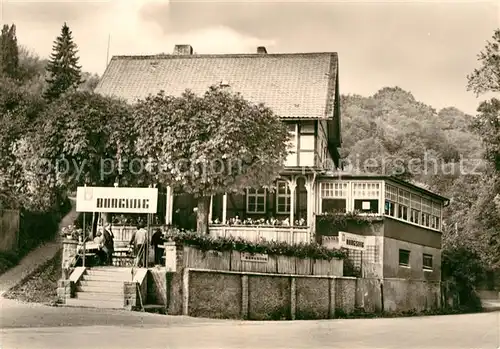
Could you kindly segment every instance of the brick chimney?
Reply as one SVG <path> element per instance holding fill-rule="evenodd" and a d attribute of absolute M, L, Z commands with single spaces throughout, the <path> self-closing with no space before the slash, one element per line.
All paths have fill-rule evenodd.
<path fill-rule="evenodd" d="M 257 47 L 257 53 L 260 54 L 267 54 L 267 51 L 266 47 L 262 46 L 258 46 L 260 47 Z"/>
<path fill-rule="evenodd" d="M 175 55 L 192 55 L 193 53 L 193 49 L 191 45 L 175 45 L 175 47 L 173 53 Z"/>

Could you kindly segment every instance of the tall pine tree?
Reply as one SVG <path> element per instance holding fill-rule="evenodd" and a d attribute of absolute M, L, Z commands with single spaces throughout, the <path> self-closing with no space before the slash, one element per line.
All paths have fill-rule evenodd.
<path fill-rule="evenodd" d="M 13 23 L 10 27 L 5 24 L 2 29 L 0 37 L 0 75 L 7 76 L 13 78 L 18 78 L 19 62 L 19 54 L 16 33 L 16 28 Z"/>
<path fill-rule="evenodd" d="M 83 82 L 81 76 L 81 66 L 78 65 L 79 58 L 77 55 L 77 45 L 73 42 L 72 33 L 65 22 L 61 31 L 61 35 L 57 37 L 54 43 L 52 53 L 46 69 L 49 75 L 47 79 L 48 87 L 44 95 L 49 100 L 57 99 L 63 93 L 70 89 L 75 89 Z"/>

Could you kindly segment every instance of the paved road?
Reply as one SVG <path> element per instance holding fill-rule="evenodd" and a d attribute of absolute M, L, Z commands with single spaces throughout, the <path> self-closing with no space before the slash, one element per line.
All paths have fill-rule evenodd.
<path fill-rule="evenodd" d="M 385 348 L 390 349 L 443 348 L 452 349 L 467 348 L 496 349 L 500 347 L 500 312 L 468 315 L 389 319 L 269 322 L 250 322 L 202 319 L 104 310 L 52 307 L 22 304 L 2 299 L 0 303 L 1 309 L 1 329 L 0 341 L 2 349 L 43 349 L 76 348 L 108 349 L 146 348 L 177 349 L 194 348 L 213 349 L 225 348 L 251 349 L 328 348 Z"/>

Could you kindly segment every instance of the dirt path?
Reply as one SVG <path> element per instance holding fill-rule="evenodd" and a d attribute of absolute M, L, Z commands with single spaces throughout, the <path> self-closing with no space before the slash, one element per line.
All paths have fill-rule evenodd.
<path fill-rule="evenodd" d="M 61 246 L 58 235 L 56 235 L 55 239 L 38 247 L 25 256 L 18 265 L 9 270 L 0 276 L 0 296 L 16 285 L 42 265 L 55 256 L 56 253 L 60 250 Z M 65 226 L 72 224 L 77 217 L 75 198 L 71 198 L 72 209 L 61 221 L 59 225 L 59 229 Z"/>

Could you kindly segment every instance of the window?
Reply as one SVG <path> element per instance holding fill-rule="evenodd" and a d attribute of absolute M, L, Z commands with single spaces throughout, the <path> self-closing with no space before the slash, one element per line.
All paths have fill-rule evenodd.
<path fill-rule="evenodd" d="M 353 183 L 353 197 L 357 198 L 376 199 L 378 200 L 380 193 L 380 184 L 378 183 Z"/>
<path fill-rule="evenodd" d="M 410 197 L 410 193 L 407 191 L 400 189 L 399 188 L 398 197 L 398 217 L 399 219 L 408 220 L 409 218 Z"/>
<path fill-rule="evenodd" d="M 348 183 L 344 182 L 322 182 L 321 185 L 321 189 L 320 193 L 321 197 L 321 212 L 324 213 L 330 212 L 341 211 L 345 212 L 347 207 Z"/>
<path fill-rule="evenodd" d="M 364 213 L 378 213 L 379 211 L 379 200 L 371 200 L 355 199 L 354 202 L 354 209 L 358 211 L 360 211 Z"/>
<path fill-rule="evenodd" d="M 423 269 L 426 270 L 432 270 L 433 268 L 433 256 L 429 254 L 425 254 L 424 252 L 423 257 Z"/>
<path fill-rule="evenodd" d="M 422 199 L 421 203 L 422 211 L 422 216 L 421 214 L 422 219 L 420 223 L 422 225 L 427 226 L 425 227 L 430 227 L 430 218 L 432 210 L 431 205 L 431 201 L 427 199 L 423 198 Z"/>
<path fill-rule="evenodd" d="M 388 216 L 396 217 L 396 204 L 398 196 L 398 193 L 397 188 L 394 187 L 386 184 L 385 189 L 385 197 L 386 195 L 385 202 L 385 215 L 390 215 Z"/>
<path fill-rule="evenodd" d="M 410 251 L 402 249 L 400 249 L 399 252 L 399 265 L 402 266 L 409 267 L 410 255 Z"/>
<path fill-rule="evenodd" d="M 440 228 L 441 208 L 441 203 L 436 201 L 433 201 L 432 204 L 432 213 L 431 228 L 440 230 L 441 226 Z"/>
<path fill-rule="evenodd" d="M 286 214 L 290 213 L 291 197 L 290 191 L 288 187 L 288 185 L 286 181 L 277 181 L 276 202 L 276 212 L 279 214 Z"/>
<path fill-rule="evenodd" d="M 364 213 L 379 213 L 379 206 L 380 184 L 378 183 L 353 183 L 354 209 L 360 211 Z"/>
<path fill-rule="evenodd" d="M 247 213 L 266 213 L 266 188 L 261 188 L 259 189 L 247 189 L 246 203 L 246 207 Z"/>
<path fill-rule="evenodd" d="M 386 199 L 385 206 L 385 211 L 384 209 L 385 214 L 390 216 L 395 217 L 396 207 L 395 209 L 396 204 L 393 202 Z"/>
<path fill-rule="evenodd" d="M 421 198 L 420 196 L 415 194 L 411 194 L 411 212 L 410 221 L 417 224 L 420 224 L 421 202 Z"/>

